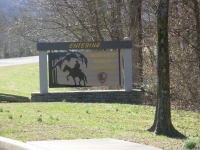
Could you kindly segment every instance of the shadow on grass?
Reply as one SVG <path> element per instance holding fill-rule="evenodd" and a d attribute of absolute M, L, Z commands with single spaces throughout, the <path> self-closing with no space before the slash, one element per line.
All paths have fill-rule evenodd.
<path fill-rule="evenodd" d="M 30 102 L 30 99 L 27 97 L 15 95 L 8 94 L 0 93 L 0 102 Z"/>
<path fill-rule="evenodd" d="M 78 103 L 110 103 L 108 104 L 112 103 L 125 104 L 130 104 L 141 105 L 142 103 L 142 99 L 137 98 L 135 99 L 117 99 L 113 98 L 107 99 L 102 98 L 100 99 L 92 99 L 82 98 L 80 99 L 71 99 L 55 100 L 54 99 L 51 101 L 47 101 L 50 102 L 63 102 Z"/>

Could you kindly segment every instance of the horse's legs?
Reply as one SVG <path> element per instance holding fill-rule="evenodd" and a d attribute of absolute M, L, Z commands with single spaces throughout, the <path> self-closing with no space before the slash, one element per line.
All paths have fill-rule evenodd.
<path fill-rule="evenodd" d="M 76 86 L 76 81 L 74 76 L 73 79 Z"/>
<path fill-rule="evenodd" d="M 81 82 L 83 79 L 84 83 L 84 87 L 85 85 L 85 75 L 83 73 L 79 75 L 79 85 L 81 85 Z"/>
<path fill-rule="evenodd" d="M 84 78 L 80 79 L 84 81 L 84 87 L 85 85 L 85 80 L 83 75 L 83 77 Z"/>
<path fill-rule="evenodd" d="M 79 80 L 79 85 L 82 85 L 80 84 L 81 80 Z"/>
<path fill-rule="evenodd" d="M 84 87 L 85 85 L 85 80 L 83 80 L 84 82 Z"/>
<path fill-rule="evenodd" d="M 71 75 L 69 75 L 66 77 L 68 82 L 69 79 L 67 78 Z"/>
<path fill-rule="evenodd" d="M 79 85 L 82 85 L 80 83 L 83 79 L 84 83 L 84 87 L 85 85 L 85 79 L 84 78 L 80 78 L 79 76 L 80 82 L 79 80 Z"/>
<path fill-rule="evenodd" d="M 79 75 L 79 85 L 81 85 L 81 80 L 82 80 Z"/>

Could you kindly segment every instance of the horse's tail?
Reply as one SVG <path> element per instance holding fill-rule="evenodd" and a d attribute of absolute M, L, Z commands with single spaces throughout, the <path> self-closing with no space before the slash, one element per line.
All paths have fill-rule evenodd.
<path fill-rule="evenodd" d="M 84 79 L 87 83 L 87 78 L 85 74 L 84 77 Z"/>

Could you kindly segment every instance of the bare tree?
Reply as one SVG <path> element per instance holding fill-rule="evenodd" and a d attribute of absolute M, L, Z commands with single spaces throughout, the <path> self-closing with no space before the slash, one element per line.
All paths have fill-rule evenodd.
<path fill-rule="evenodd" d="M 179 137 L 183 138 L 185 136 L 176 130 L 172 124 L 171 118 L 170 99 L 170 86 L 169 65 L 169 59 L 168 38 L 168 18 L 169 0 L 160 0 L 159 3 L 157 13 L 157 25 L 158 43 L 157 70 L 158 79 L 157 96 L 157 102 L 156 109 L 155 118 L 153 126 L 148 130 L 151 131 L 155 131 L 155 134 L 160 135 L 165 135 L 171 137 Z"/>
<path fill-rule="evenodd" d="M 126 1 L 118 0 L 100 0 L 96 1 L 92 0 L 83 1 L 73 0 L 39 0 L 31 1 L 25 0 L 26 3 L 21 4 L 21 9 L 24 16 L 23 19 L 21 18 L 17 21 L 17 25 L 16 29 L 21 36 L 28 39 L 33 41 L 37 41 L 39 37 L 44 38 L 51 42 L 52 41 L 96 41 L 123 40 L 124 36 L 131 36 L 134 42 L 133 61 L 133 77 L 135 85 L 141 83 L 142 69 L 142 20 L 141 16 L 142 0 L 124 0 Z"/>

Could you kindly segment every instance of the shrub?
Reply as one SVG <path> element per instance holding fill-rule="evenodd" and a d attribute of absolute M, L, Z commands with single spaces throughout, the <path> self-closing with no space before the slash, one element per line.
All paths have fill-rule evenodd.
<path fill-rule="evenodd" d="M 3 108 L 0 107 L 0 112 L 3 112 Z"/>
<path fill-rule="evenodd" d="M 9 114 L 8 117 L 9 119 L 13 119 L 13 115 L 11 114 Z"/>
<path fill-rule="evenodd" d="M 63 99 L 62 102 L 66 102 L 66 99 Z"/>
<path fill-rule="evenodd" d="M 37 119 L 38 122 L 42 122 L 42 117 L 40 115 Z"/>
<path fill-rule="evenodd" d="M 52 120 L 54 120 L 54 117 L 51 115 L 48 117 Z"/>
<path fill-rule="evenodd" d="M 190 149 L 195 148 L 196 142 L 194 139 L 189 139 L 187 140 L 186 140 L 185 144 L 185 148 L 188 149 Z"/>
<path fill-rule="evenodd" d="M 55 120 L 58 121 L 59 121 L 59 117 L 56 117 Z"/>

